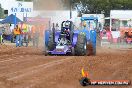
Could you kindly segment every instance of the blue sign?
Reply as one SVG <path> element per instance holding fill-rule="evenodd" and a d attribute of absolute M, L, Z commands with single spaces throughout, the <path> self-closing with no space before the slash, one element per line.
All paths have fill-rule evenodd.
<path fill-rule="evenodd" d="M 11 12 L 31 12 L 32 10 L 32 8 L 11 8 Z"/>

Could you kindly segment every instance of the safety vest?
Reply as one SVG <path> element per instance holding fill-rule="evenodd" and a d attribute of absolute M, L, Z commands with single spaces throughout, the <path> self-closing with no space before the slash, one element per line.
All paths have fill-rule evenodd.
<path fill-rule="evenodd" d="M 28 32 L 28 25 L 24 24 L 22 24 L 22 33 L 24 34 Z"/>
<path fill-rule="evenodd" d="M 20 28 L 16 28 L 18 29 L 14 29 L 14 33 L 15 35 L 19 35 L 21 32 L 20 33 Z"/>
<path fill-rule="evenodd" d="M 3 39 L 2 34 L 1 32 L 0 37 L 0 41 L 1 43 Z"/>

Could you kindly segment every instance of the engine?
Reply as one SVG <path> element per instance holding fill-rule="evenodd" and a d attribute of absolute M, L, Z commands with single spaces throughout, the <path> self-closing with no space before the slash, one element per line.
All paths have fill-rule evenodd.
<path fill-rule="evenodd" d="M 62 46 L 67 45 L 68 40 L 66 38 L 66 34 L 60 34 L 60 36 L 57 43 L 58 46 Z"/>

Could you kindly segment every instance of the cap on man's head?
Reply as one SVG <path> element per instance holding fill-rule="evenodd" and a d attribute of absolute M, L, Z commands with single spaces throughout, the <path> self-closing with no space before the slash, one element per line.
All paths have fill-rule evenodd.
<path fill-rule="evenodd" d="M 83 25 L 85 28 L 87 24 L 86 25 L 86 21 L 85 22 L 84 20 Z"/>

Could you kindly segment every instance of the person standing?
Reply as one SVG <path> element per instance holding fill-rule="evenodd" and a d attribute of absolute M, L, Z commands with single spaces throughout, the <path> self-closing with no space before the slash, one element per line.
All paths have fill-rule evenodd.
<path fill-rule="evenodd" d="M 28 38 L 28 34 L 29 30 L 28 29 L 28 25 L 24 23 L 22 25 L 22 31 L 23 41 L 22 45 L 25 41 L 26 45 L 27 48 L 28 45 L 28 41 L 29 43 Z"/>
<path fill-rule="evenodd" d="M 33 25 L 31 29 L 32 33 L 32 37 L 33 45 L 34 47 L 38 47 L 39 43 L 39 34 L 40 36 L 39 29 L 39 25 Z"/>
<path fill-rule="evenodd" d="M 2 31 L 1 40 L 2 40 L 1 43 L 4 43 L 4 31 Z"/>
<path fill-rule="evenodd" d="M 0 35 L 0 44 L 2 44 L 2 38 L 3 40 L 2 34 L 1 32 Z"/>
<path fill-rule="evenodd" d="M 17 24 L 16 27 L 14 29 L 14 33 L 16 37 L 16 47 L 19 47 L 17 46 L 21 47 L 22 42 L 21 31 L 19 27 L 18 26 Z"/>
<path fill-rule="evenodd" d="M 23 28 L 23 22 L 19 22 L 18 25 L 19 31 L 20 29 L 20 34 L 21 46 L 23 46 L 23 32 L 22 34 Z"/>

